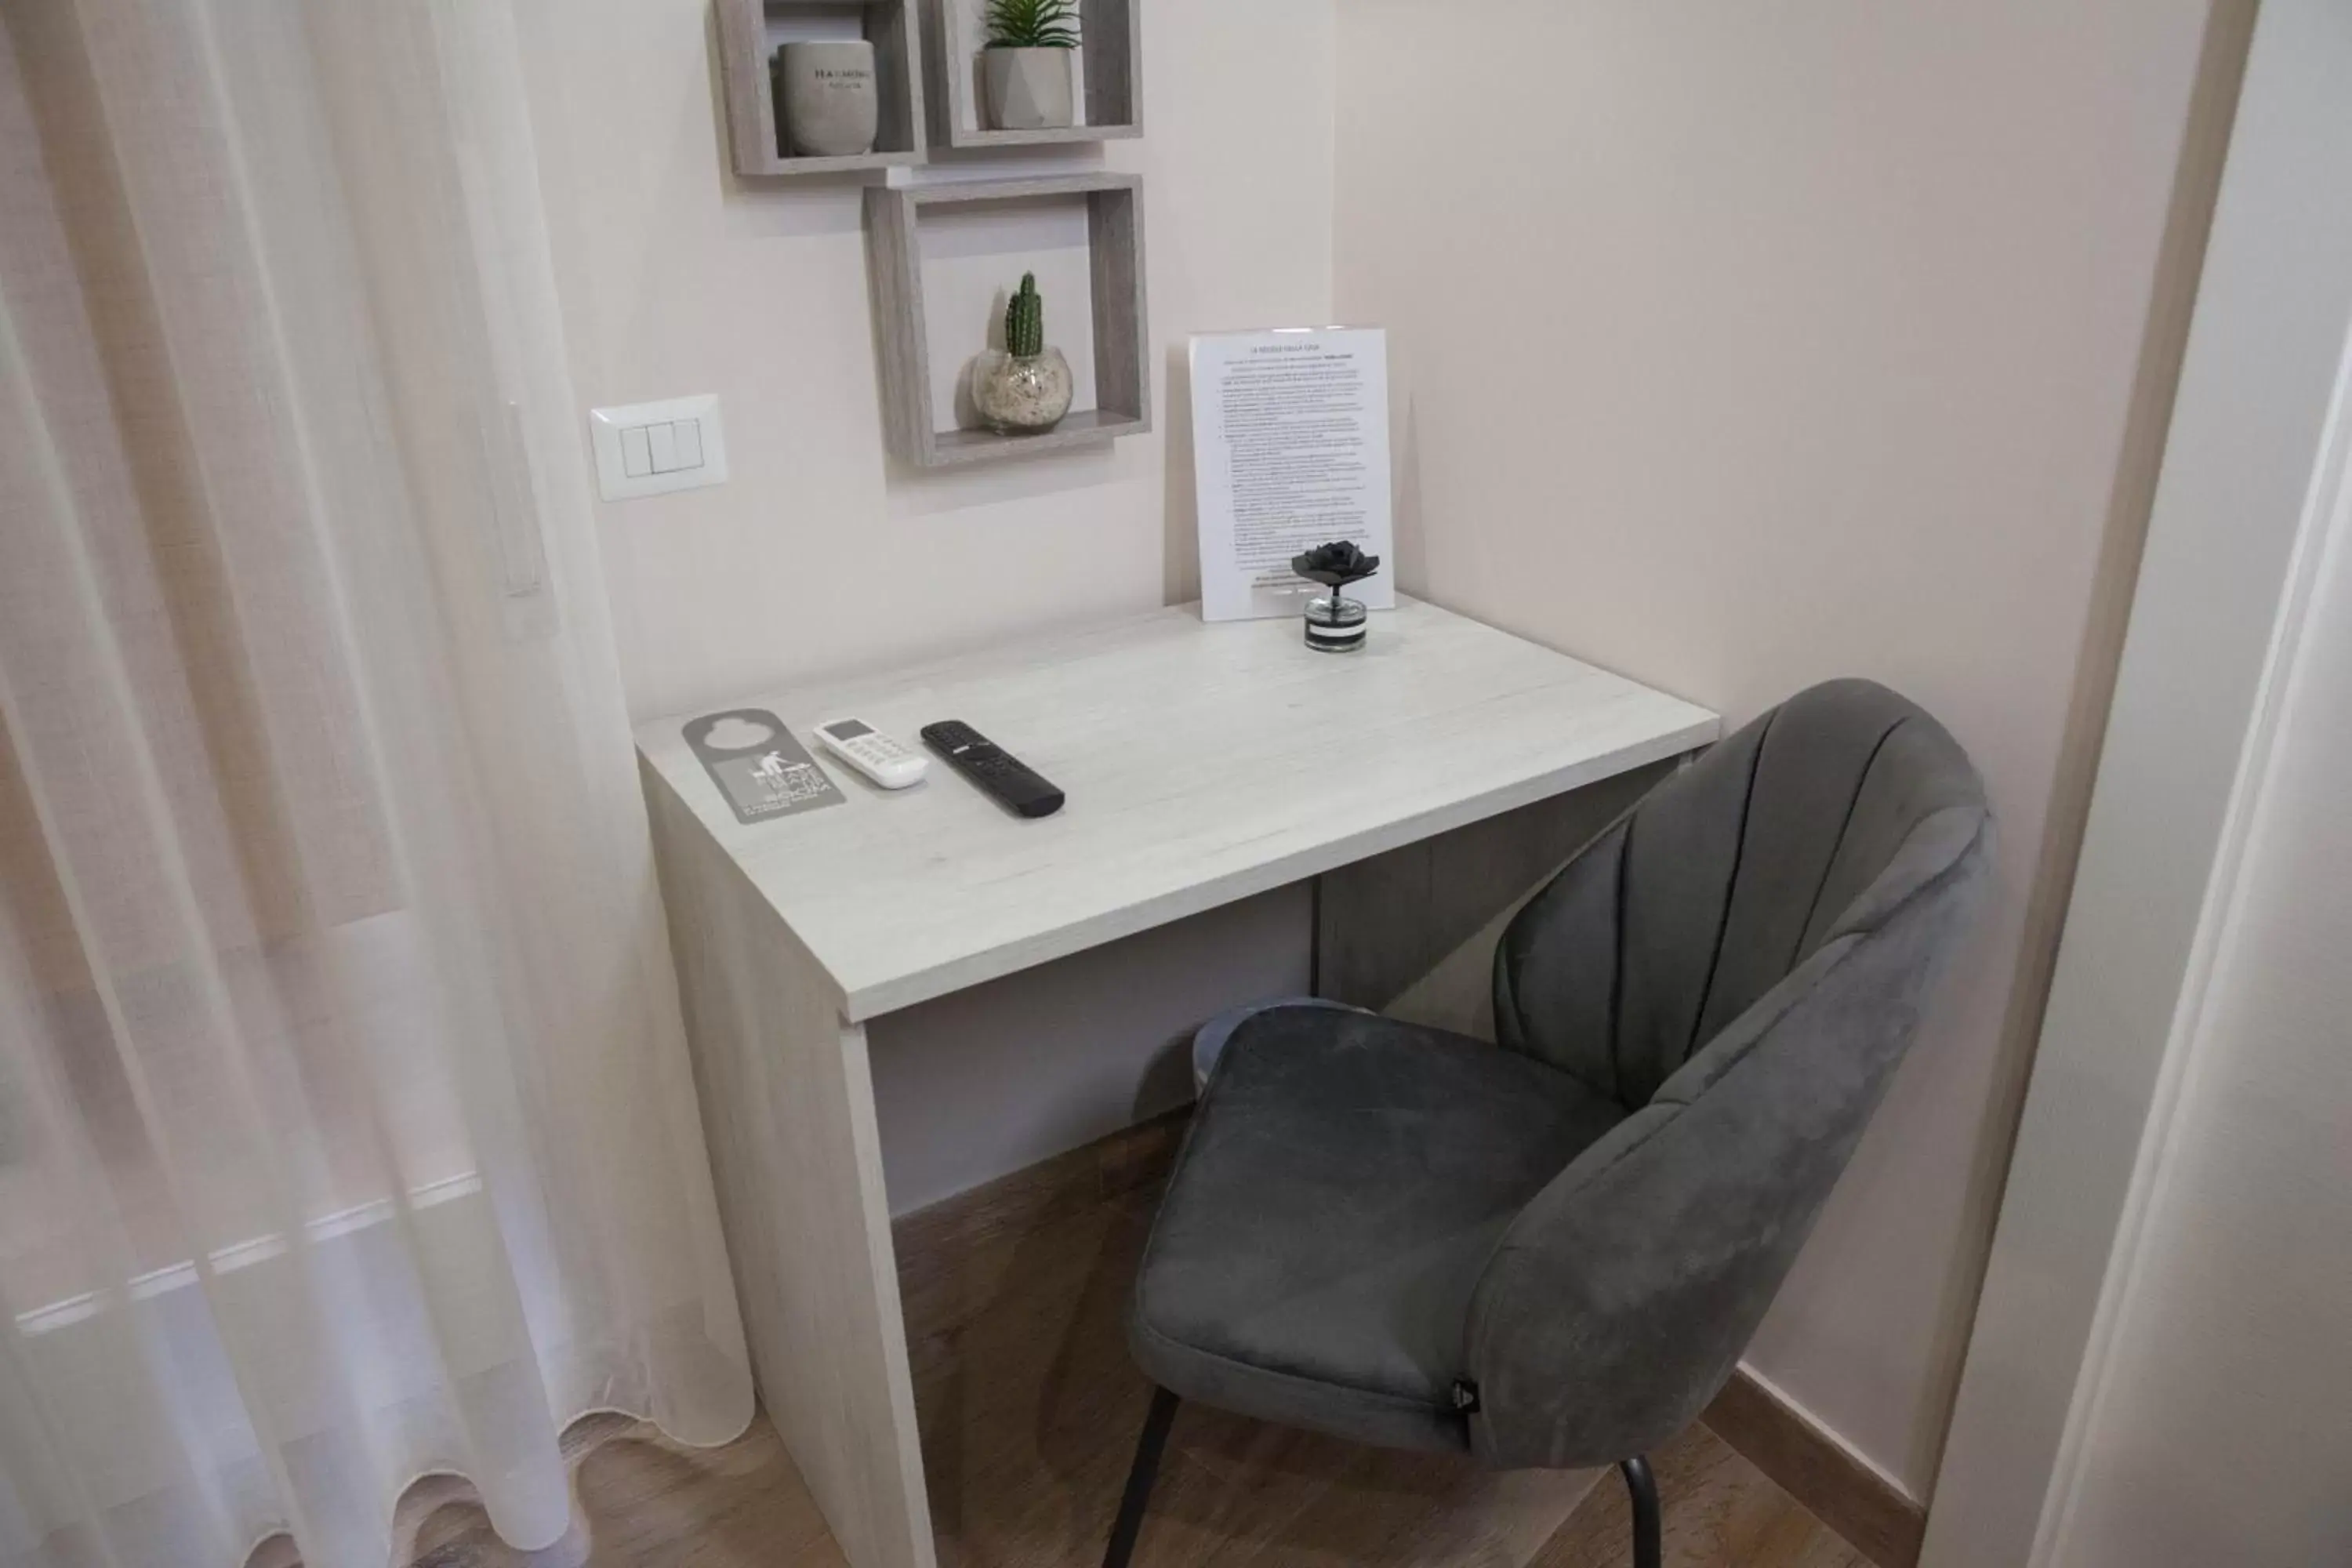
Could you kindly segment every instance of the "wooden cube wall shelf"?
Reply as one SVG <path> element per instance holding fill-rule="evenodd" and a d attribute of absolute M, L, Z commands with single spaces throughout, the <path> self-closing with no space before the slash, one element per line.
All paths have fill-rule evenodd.
<path fill-rule="evenodd" d="M 921 51 L 917 0 L 716 0 L 723 80 L 734 166 L 741 175 L 764 177 L 844 174 L 925 162 L 928 142 L 919 61 Z M 811 37 L 864 37 L 875 43 L 879 131 L 875 152 L 851 156 L 793 155 L 784 143 L 782 109 L 771 69 L 777 47 L 796 34 Z"/>
<path fill-rule="evenodd" d="M 1142 134 L 1140 0 L 1079 0 L 1084 124 L 1060 129 L 1021 131 L 988 130 L 980 80 L 983 0 L 924 0 L 923 34 L 931 144 L 938 149 L 981 149 L 1096 142 Z"/>
<path fill-rule="evenodd" d="M 886 423 L 893 449 L 917 468 L 941 468 L 1090 446 L 1151 429 L 1143 229 L 1140 177 L 1112 172 L 1021 179 L 870 188 L 866 194 L 868 248 L 879 327 Z M 925 298 L 921 226 L 925 211 L 972 204 L 1057 202 L 1066 199 L 1086 207 L 1096 408 L 1074 410 L 1050 433 L 1006 436 L 982 429 L 940 428 L 934 411 L 934 384 Z M 1014 256 L 1003 268 L 1010 279 L 1025 270 Z"/>

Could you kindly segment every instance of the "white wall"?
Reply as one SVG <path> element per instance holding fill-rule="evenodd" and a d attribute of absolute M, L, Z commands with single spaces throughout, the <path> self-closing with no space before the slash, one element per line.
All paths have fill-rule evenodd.
<path fill-rule="evenodd" d="M 1751 1352 L 1750 1363 L 1917 1497 L 1932 1478 L 1998 1187 L 2017 1065 L 2002 1045 L 2095 601 L 2208 10 L 2205 0 L 2001 0 L 1927 7 L 1840 0 L 1792 8 L 1717 0 L 1662 7 L 1570 0 L 1487 0 L 1447 11 L 1440 41 L 1426 4 L 1352 0 L 1340 10 L 1337 304 L 1340 319 L 1391 328 L 1399 422 L 1402 583 L 1444 604 L 1745 718 L 1814 679 L 1862 672 L 1906 690 L 1950 724 L 1986 773 L 2004 831 L 2000 892 L 1981 934 Z"/>
<path fill-rule="evenodd" d="M 716 704 L 782 681 L 890 661 L 1190 597 L 1192 541 L 1184 417 L 1164 387 L 1167 356 L 1194 330 L 1326 320 L 1330 315 L 1333 0 L 1191 0 L 1144 6 L 1146 138 L 1111 147 L 1108 163 L 1144 174 L 1160 432 L 1114 447 L 941 478 L 897 469 L 885 456 L 857 184 L 775 185 L 732 176 L 717 90 L 709 0 L 516 0 L 522 37 L 532 41 L 531 100 L 576 388 L 589 405 L 712 391 L 721 395 L 733 477 L 726 487 L 602 507 L 601 537 L 630 710 L 638 721 Z M 1124 1121 L 1105 1062 L 1150 1103 L 1145 1072 L 1167 1042 L 1170 1011 L 1228 988 L 1242 995 L 1304 984 L 1308 937 L 1303 898 L 1270 924 L 1265 909 L 1227 911 L 1138 945 L 1162 957 L 1163 995 L 1125 1016 L 1096 1005 L 1098 975 L 1056 965 L 994 999 L 996 1025 L 889 1020 L 874 1037 L 883 1125 L 968 1140 L 913 1173 L 893 1160 L 894 1207 L 940 1194 L 940 1184 L 1025 1163 Z M 918 1062 L 984 1051 L 995 1085 L 1022 1085 L 1032 1098 L 1020 1118 L 936 1119 Z M 998 164 L 1014 174 L 1066 165 L 1068 154 Z"/>
<path fill-rule="evenodd" d="M 2047 1562 L 2080 1568 L 2226 1563 L 2253 1568 L 2352 1563 L 2352 1347 L 2346 1327 L 2352 1289 L 2352 819 L 2343 798 L 2352 763 L 2352 488 L 2337 485 L 2332 540 L 2322 559 L 2235 888 L 2222 887 L 2224 933 L 2126 1273 L 2110 1286 L 2119 1305 L 2079 1445 L 2079 1463 Z"/>
<path fill-rule="evenodd" d="M 2276 826 L 2317 871 L 2342 858 L 2340 831 L 2294 820 L 2313 709 L 2340 719 L 2347 599 L 2340 571 L 2323 593 L 2317 540 L 2342 517 L 2352 415 L 2343 405 L 2352 292 L 2352 16 L 2338 0 L 2263 0 L 2252 38 L 2063 943 L 1921 1562 L 1935 1568 L 2042 1568 L 2077 1561 L 2338 1563 L 2347 1552 L 2301 1550 L 2302 1531 L 2344 1520 L 2340 1483 L 2352 1427 L 2307 1400 L 2344 1390 L 2342 1345 L 2296 1330 L 2307 1287 L 2342 1298 L 2340 1232 L 2352 1193 L 2308 1139 L 2344 1112 L 2341 1014 L 2320 1015 L 2335 1079 L 2291 1033 L 2321 975 L 2280 963 L 2292 949 L 2270 923 L 2290 907 L 2340 952 L 2340 905 L 2283 878 Z M 2182 1395 L 2203 1401 L 2210 1431 L 2184 1440 Z M 2246 1108 L 2276 1097 L 2276 1122 L 2254 1127 Z M 2183 1311 L 2208 1333 L 2200 1347 L 2182 1342 Z M 2180 1277 L 2189 1258 L 2231 1279 Z M 2240 1214 L 2251 1179 L 2262 1213 Z M 2276 1474 L 2231 1489 L 2266 1461 Z"/>

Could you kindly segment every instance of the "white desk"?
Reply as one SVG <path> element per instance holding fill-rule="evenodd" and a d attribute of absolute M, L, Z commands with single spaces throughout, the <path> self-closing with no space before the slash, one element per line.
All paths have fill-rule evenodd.
<path fill-rule="evenodd" d="M 1411 602 L 1375 618 L 1365 651 L 1335 657 L 1306 650 L 1294 620 L 1203 625 L 1193 607 L 1167 610 L 890 673 L 753 695 L 740 705 L 770 709 L 806 742 L 819 721 L 855 713 L 913 745 L 925 722 L 966 720 L 1066 791 L 1065 810 L 1037 822 L 1013 818 L 937 761 L 926 783 L 895 795 L 828 762 L 847 804 L 750 826 L 740 825 L 681 736 L 686 714 L 636 731 L 720 1202 L 762 1396 L 845 1552 L 856 1568 L 928 1568 L 934 1563 L 863 1025 L 875 1016 L 1449 832 L 1696 749 L 1717 735 L 1716 714 L 1433 606 Z"/>

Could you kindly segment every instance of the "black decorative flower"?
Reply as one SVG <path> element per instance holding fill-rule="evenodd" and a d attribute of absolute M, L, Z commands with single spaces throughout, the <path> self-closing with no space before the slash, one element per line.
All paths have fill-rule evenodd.
<path fill-rule="evenodd" d="M 1341 541 L 1326 543 L 1292 559 L 1292 570 L 1300 577 L 1327 585 L 1335 590 L 1375 574 L 1381 564 L 1380 557 L 1364 554 L 1353 542 Z"/>

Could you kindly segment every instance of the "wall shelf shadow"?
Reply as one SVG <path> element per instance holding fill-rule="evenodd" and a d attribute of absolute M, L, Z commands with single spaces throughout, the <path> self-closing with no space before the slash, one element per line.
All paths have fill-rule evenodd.
<path fill-rule="evenodd" d="M 916 468 L 936 469 L 1103 444 L 1151 429 L 1140 178 L 1128 174 L 1093 173 L 1037 178 L 874 188 L 866 193 L 869 261 L 874 276 L 886 422 L 892 449 Z M 971 295 L 973 278 L 1013 283 L 1027 270 L 1038 270 L 1048 301 L 1048 340 L 1062 342 L 1079 375 L 1079 405 L 1045 435 L 1005 436 L 968 426 L 961 388 L 968 359 L 985 346 L 989 318 Z M 1080 342 L 1056 327 L 1072 292 L 1084 292 L 1088 307 L 1079 317 Z"/>
<path fill-rule="evenodd" d="M 715 0 L 719 34 L 720 63 L 734 168 L 739 174 L 762 178 L 848 174 L 926 162 L 928 142 L 920 76 L 920 32 L 916 0 Z M 786 147 L 772 67 L 782 44 L 800 39 L 863 37 L 874 42 L 880 127 L 875 152 L 840 157 L 793 155 Z"/>

